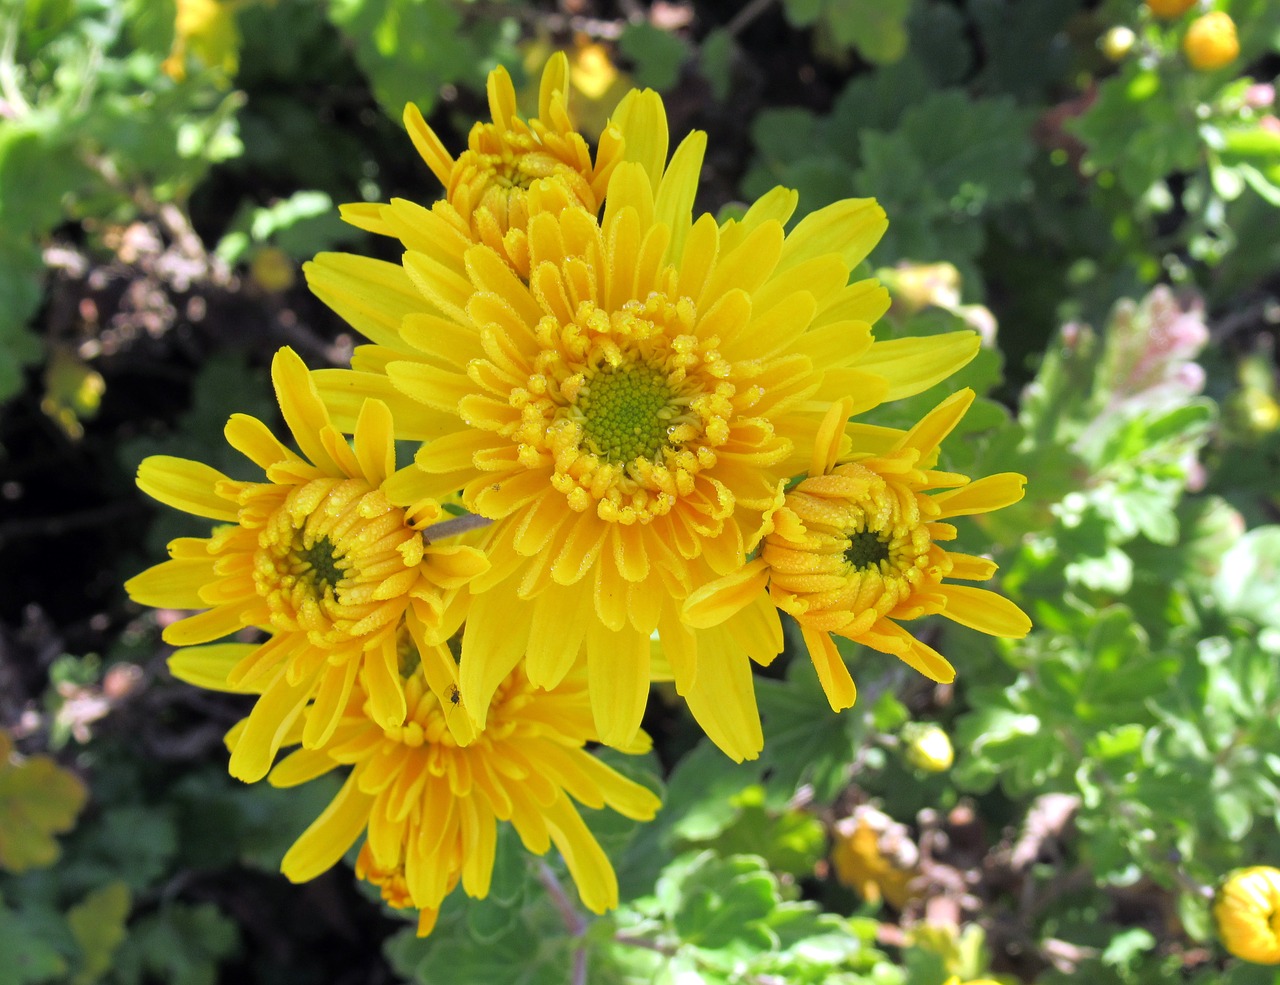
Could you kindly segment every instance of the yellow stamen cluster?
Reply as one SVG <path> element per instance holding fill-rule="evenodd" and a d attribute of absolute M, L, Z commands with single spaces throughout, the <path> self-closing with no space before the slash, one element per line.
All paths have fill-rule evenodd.
<path fill-rule="evenodd" d="M 692 494 L 697 473 L 716 464 L 715 448 L 726 441 L 735 405 L 729 365 L 717 351 L 718 339 L 696 335 L 694 306 L 687 298 L 673 302 L 656 292 L 643 301 L 629 301 L 610 313 L 589 299 L 570 309 L 566 305 L 541 319 L 535 333 L 539 347 L 528 379 L 508 391 L 508 402 L 521 416 L 506 429 L 519 448 L 520 461 L 529 468 L 553 462 L 552 487 L 566 495 L 570 508 L 580 513 L 593 508 L 601 519 L 629 524 L 668 514 L 679 497 Z M 552 282 L 551 272 L 539 267 L 537 283 Z"/>
<path fill-rule="evenodd" d="M 253 580 L 257 593 L 271 609 L 271 626 L 278 631 L 305 632 L 314 646 L 328 648 L 354 638 L 393 631 L 423 576 L 424 545 L 418 525 L 441 515 L 436 505 L 414 525 L 380 492 L 361 479 L 322 478 L 295 487 L 261 526 L 253 559 Z M 283 486 L 265 485 L 246 496 L 243 525 L 251 528 L 251 516 L 259 501 L 278 498 Z M 416 592 L 418 597 L 431 598 L 430 593 Z"/>

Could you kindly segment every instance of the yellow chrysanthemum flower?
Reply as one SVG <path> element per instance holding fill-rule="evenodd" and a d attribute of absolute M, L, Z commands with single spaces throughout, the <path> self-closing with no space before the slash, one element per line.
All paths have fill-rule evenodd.
<path fill-rule="evenodd" d="M 657 98 L 652 94 L 635 94 L 615 112 L 603 133 L 594 162 L 585 138 L 576 130 L 568 113 L 569 63 L 564 52 L 556 52 L 546 64 L 540 83 L 538 116 L 526 121 L 518 115 L 516 95 L 509 73 L 501 65 L 488 76 L 487 92 L 492 122 L 473 125 L 466 150 L 454 158 L 412 103 L 405 107 L 404 122 L 415 147 L 444 188 L 445 198 L 431 208 L 435 216 L 454 235 L 490 246 L 526 277 L 530 264 L 525 227 L 540 195 L 560 205 L 573 204 L 598 214 L 612 170 L 620 160 L 628 120 L 634 113 L 631 102 Z M 409 203 L 395 202 L 388 206 L 368 202 L 341 207 L 344 219 L 368 231 L 398 237 L 412 250 L 417 236 L 425 233 L 418 210 L 406 208 Z"/>
<path fill-rule="evenodd" d="M 1220 886 L 1212 909 L 1223 944 L 1230 953 L 1247 961 L 1262 964 L 1280 964 L 1280 870 L 1269 866 L 1252 866 L 1232 872 Z"/>
<path fill-rule="evenodd" d="M 565 860 L 585 906 L 597 914 L 618 905 L 618 885 L 610 861 L 583 822 L 574 801 L 593 809 L 608 807 L 634 820 L 651 820 L 661 803 L 651 791 L 619 774 L 586 751 L 585 744 L 596 740 L 585 683 L 578 674 L 551 691 L 536 690 L 518 668 L 501 683 L 491 703 L 488 727 L 462 746 L 454 739 L 450 717 L 465 717 L 457 690 L 440 700 L 419 670 L 412 669 L 403 683 L 409 712 L 402 726 L 381 726 L 371 716 L 371 706 L 358 682 L 336 729 L 321 748 L 294 750 L 270 772 L 269 783 L 284 787 L 300 784 L 345 764 L 353 767 L 337 797 L 287 852 L 281 869 L 294 883 L 310 880 L 337 863 L 362 833 L 368 835 L 357 866 L 357 875 L 382 888 L 384 900 L 395 907 L 420 909 L 419 934 L 429 934 L 444 898 L 460 883 L 472 898 L 486 897 L 494 863 L 498 821 L 509 821 L 530 853 L 545 854 L 553 843 Z M 643 733 L 627 752 L 643 752 L 649 745 Z M 244 741 L 238 726 L 227 738 L 232 747 Z"/>
<path fill-rule="evenodd" d="M 305 459 L 281 444 L 261 421 L 235 414 L 224 429 L 229 444 L 266 472 L 266 482 L 235 481 L 202 463 L 162 456 L 147 458 L 139 468 L 138 485 L 159 502 L 220 523 L 209 538 L 182 538 L 169 543 L 170 560 L 139 574 L 124 586 L 135 601 L 157 607 L 207 610 L 167 626 L 164 641 L 177 646 L 206 643 L 254 626 L 274 634 L 244 657 L 230 678 L 234 685 L 255 686 L 261 693 L 230 766 L 232 774 L 249 782 L 264 776 L 286 730 L 301 713 L 305 716 L 304 744 L 318 747 L 332 733 L 359 676 L 378 721 L 394 727 L 404 720 L 406 708 L 398 673 L 397 634 L 406 622 L 422 637 L 445 638 L 461 621 L 465 593 L 451 612 L 446 611 L 457 589 L 488 566 L 482 553 L 472 547 L 425 542 L 421 530 L 443 516 L 439 504 L 426 498 L 407 507 L 394 505 L 384 492 L 395 466 L 392 416 L 383 403 L 366 401 L 354 429 L 354 447 L 334 428 L 300 357 L 283 348 L 273 361 L 272 374 L 279 405 Z"/>
<path fill-rule="evenodd" d="M 936 650 L 912 636 L 898 621 L 939 613 L 961 624 L 995 636 L 1021 638 L 1030 630 L 1030 620 L 1015 604 L 989 590 L 943 582 L 947 578 L 981 582 L 993 576 L 997 567 L 991 560 L 945 550 L 940 544 L 956 537 L 955 527 L 943 521 L 953 517 L 986 513 L 1020 501 L 1026 477 L 1006 472 L 971 481 L 961 474 L 933 471 L 941 441 L 955 428 L 975 397 L 968 388 L 952 395 L 882 452 L 840 458 L 849 403 L 837 403 L 827 416 L 808 476 L 787 493 L 783 505 L 766 520 L 769 528 L 758 557 L 739 570 L 694 592 L 685 604 L 685 619 L 697 626 L 730 625 L 757 606 L 766 586 L 774 604 L 797 620 L 831 707 L 837 711 L 854 705 L 855 685 L 832 639 L 833 633 L 896 656 L 935 682 L 953 681 L 954 669 Z"/>
<path fill-rule="evenodd" d="M 307 270 L 314 291 L 377 344 L 358 349 L 354 370 L 318 373 L 323 395 L 340 418 L 367 396 L 391 401 L 406 438 L 428 439 L 416 458 L 422 475 L 397 481 L 392 493 L 400 503 L 460 490 L 467 508 L 498 523 L 487 546 L 494 569 L 479 582 L 463 645 L 461 680 L 479 724 L 497 683 L 527 654 L 529 678 L 540 687 L 554 687 L 585 647 L 597 724 L 604 742 L 626 746 L 640 725 L 650 677 L 650 636 L 658 631 L 678 688 L 709 735 L 734 759 L 754 757 L 763 743 L 744 648 L 765 661 L 781 646 L 780 627 L 766 602 L 742 644 L 739 629 L 693 632 L 680 622 L 680 601 L 696 587 L 740 566 L 781 486 L 804 465 L 825 409 L 842 394 L 859 393 L 853 412 L 917 392 L 950 374 L 977 352 L 973 333 L 875 343 L 869 327 L 887 308 L 887 293 L 874 281 L 848 281 L 887 227 L 883 211 L 871 200 L 837 202 L 783 231 L 798 198 L 781 188 L 757 201 L 742 220 L 719 226 L 711 216 L 691 217 L 706 135 L 690 135 L 666 163 L 666 116 L 657 98 L 630 100 L 625 155 L 610 179 L 602 218 L 574 203 L 533 211 L 526 228 L 531 270 L 525 279 L 489 244 L 470 245 L 440 225 L 428 236 L 432 213 L 417 210 L 418 234 L 400 268 L 354 257 L 322 254 Z M 403 202 L 383 212 L 413 218 Z"/>

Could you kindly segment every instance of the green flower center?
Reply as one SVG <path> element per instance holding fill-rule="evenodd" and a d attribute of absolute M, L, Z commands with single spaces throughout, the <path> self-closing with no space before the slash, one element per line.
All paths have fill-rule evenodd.
<path fill-rule="evenodd" d="M 850 544 L 844 553 L 845 561 L 856 569 L 878 568 L 881 562 L 889 560 L 890 554 L 888 542 L 881 534 L 871 531 L 863 531 L 849 535 Z"/>
<path fill-rule="evenodd" d="M 303 564 L 302 576 L 311 579 L 317 597 L 322 597 L 335 591 L 338 583 L 344 576 L 344 571 L 339 565 L 340 559 L 332 542 L 326 537 L 320 537 L 309 547 L 304 547 L 297 552 L 297 557 Z"/>
<path fill-rule="evenodd" d="M 621 464 L 641 458 L 654 459 L 668 443 L 668 433 L 673 415 L 672 394 L 663 371 L 641 363 L 615 368 L 605 366 L 592 375 L 577 402 L 581 415 L 584 441 L 596 454 L 610 462 Z"/>

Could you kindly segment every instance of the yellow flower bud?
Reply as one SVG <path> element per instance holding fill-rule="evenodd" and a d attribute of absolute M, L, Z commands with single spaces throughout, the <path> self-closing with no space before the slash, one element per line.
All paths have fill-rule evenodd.
<path fill-rule="evenodd" d="M 278 293 L 290 289 L 295 283 L 295 265 L 288 255 L 278 248 L 270 246 L 262 246 L 254 253 L 250 266 L 250 276 L 255 285 L 264 291 L 271 293 Z"/>
<path fill-rule="evenodd" d="M 1220 886 L 1213 907 L 1213 911 L 1221 940 L 1230 953 L 1247 961 L 1262 964 L 1280 964 L 1280 870 L 1269 866 L 1253 866 L 1231 872 Z"/>
<path fill-rule="evenodd" d="M 942 772 L 950 768 L 954 760 L 954 752 L 952 744 L 946 732 L 935 724 L 910 723 L 902 729 L 904 756 L 909 763 L 919 769 L 931 773 Z"/>
<path fill-rule="evenodd" d="M 1146 7 L 1156 16 L 1163 19 L 1174 19 L 1182 15 L 1195 5 L 1198 0 L 1146 0 Z"/>
<path fill-rule="evenodd" d="M 1213 11 L 1198 18 L 1192 22 L 1183 41 L 1183 48 L 1190 65 L 1200 71 L 1213 71 L 1231 63 L 1239 54 L 1239 45 L 1235 24 L 1229 15 L 1221 11 Z"/>
<path fill-rule="evenodd" d="M 1122 26 L 1115 26 L 1106 32 L 1101 41 L 1100 46 L 1106 58 L 1113 62 L 1120 62 L 1131 50 L 1136 41 L 1136 35 L 1130 28 Z"/>

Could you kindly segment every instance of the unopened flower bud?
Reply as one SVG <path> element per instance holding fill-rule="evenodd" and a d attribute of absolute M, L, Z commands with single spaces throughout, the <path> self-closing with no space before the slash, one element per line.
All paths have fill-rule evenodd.
<path fill-rule="evenodd" d="M 1183 41 L 1183 49 L 1190 64 L 1198 71 L 1212 71 L 1226 66 L 1238 56 L 1240 49 L 1234 22 L 1229 15 L 1221 11 L 1213 11 L 1198 18 L 1191 24 Z"/>

